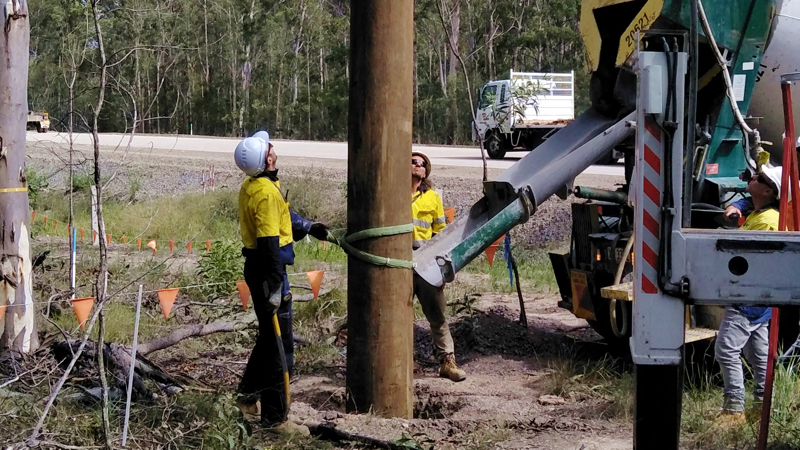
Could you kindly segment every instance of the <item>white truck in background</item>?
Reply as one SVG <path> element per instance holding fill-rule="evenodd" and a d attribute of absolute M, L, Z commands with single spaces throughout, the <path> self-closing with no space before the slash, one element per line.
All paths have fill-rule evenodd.
<path fill-rule="evenodd" d="M 516 150 L 531 150 L 540 144 L 551 135 L 571 122 L 574 118 L 574 72 L 560 73 L 515 72 L 511 69 L 509 79 L 488 82 L 481 88 L 473 132 L 473 140 L 482 139 L 489 156 L 494 159 L 502 159 L 507 151 Z"/>
<path fill-rule="evenodd" d="M 48 112 L 41 111 L 37 111 L 29 110 L 27 117 L 26 129 L 36 129 L 40 133 L 45 133 L 49 131 L 51 123 L 50 121 Z"/>

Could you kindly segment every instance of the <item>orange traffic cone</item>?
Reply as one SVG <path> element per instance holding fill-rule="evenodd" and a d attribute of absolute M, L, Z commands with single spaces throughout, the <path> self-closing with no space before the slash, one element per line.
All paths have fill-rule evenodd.
<path fill-rule="evenodd" d="M 33 211 L 31 213 L 31 223 L 35 222 L 36 213 L 37 212 Z"/>
<path fill-rule="evenodd" d="M 152 240 L 147 243 L 147 247 L 152 249 L 154 253 L 154 255 L 157 255 L 157 245 L 155 240 Z"/>
<path fill-rule="evenodd" d="M 174 252 L 174 240 L 170 240 L 169 243 L 170 253 L 173 254 Z"/>
<path fill-rule="evenodd" d="M 74 299 L 71 302 L 75 313 L 81 329 L 83 329 L 86 321 L 93 306 L 94 302 L 94 297 L 88 297 L 84 298 Z"/>
<path fill-rule="evenodd" d="M 505 235 L 503 235 L 486 249 L 485 252 L 489 265 L 492 266 L 494 257 L 496 252 L 499 247 L 500 243 L 505 239 Z"/>
<path fill-rule="evenodd" d="M 240 297 L 243 308 L 245 311 L 247 308 L 250 295 L 250 291 L 249 288 L 244 280 L 238 280 L 235 282 Z"/>
<path fill-rule="evenodd" d="M 137 244 L 137 247 L 140 252 L 141 250 L 142 245 L 141 247 L 142 240 L 141 238 L 137 238 L 136 240 Z"/>
<path fill-rule="evenodd" d="M 455 208 L 449 208 L 444 210 L 447 220 L 448 223 L 452 223 L 454 220 Z"/>
<path fill-rule="evenodd" d="M 106 243 L 109 244 L 111 243 L 111 233 L 107 233 L 106 236 Z"/>
<path fill-rule="evenodd" d="M 179 288 L 158 289 L 157 293 L 159 300 L 165 319 L 167 319 L 170 313 L 179 290 Z"/>
<path fill-rule="evenodd" d="M 206 247 L 207 252 L 210 252 L 211 247 L 212 243 L 212 241 L 210 240 L 205 241 Z"/>
<path fill-rule="evenodd" d="M 191 254 L 192 248 L 192 241 L 189 241 L 187 244 L 187 253 L 190 254 Z"/>
<path fill-rule="evenodd" d="M 324 270 L 320 270 L 318 271 L 311 271 L 306 273 L 309 281 L 314 299 L 318 298 L 322 279 L 324 274 Z"/>

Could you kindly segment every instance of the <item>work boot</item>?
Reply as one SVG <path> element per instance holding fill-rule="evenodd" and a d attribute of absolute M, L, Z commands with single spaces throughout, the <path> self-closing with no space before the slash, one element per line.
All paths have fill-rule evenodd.
<path fill-rule="evenodd" d="M 289 435 L 302 436 L 306 437 L 310 436 L 310 431 L 308 427 L 304 425 L 298 424 L 290 420 L 287 420 L 281 423 L 267 426 L 266 431 L 269 433 L 284 435 Z"/>
<path fill-rule="evenodd" d="M 261 412 L 260 401 L 252 402 L 243 399 L 237 400 L 237 406 L 241 411 L 246 421 L 252 422 L 256 422 L 260 421 L 261 417 Z"/>
<path fill-rule="evenodd" d="M 454 382 L 458 382 L 462 381 L 466 379 L 466 372 L 458 367 L 455 360 L 454 354 L 448 353 L 444 358 L 440 364 L 440 369 L 439 376 L 443 378 L 447 378 Z"/>

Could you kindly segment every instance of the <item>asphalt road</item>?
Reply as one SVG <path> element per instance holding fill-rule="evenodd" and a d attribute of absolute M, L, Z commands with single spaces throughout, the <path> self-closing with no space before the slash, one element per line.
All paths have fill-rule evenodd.
<path fill-rule="evenodd" d="M 240 139 L 201 136 L 136 134 L 130 144 L 131 150 L 136 151 L 154 149 L 222 153 L 231 153 Z M 326 142 L 304 141 L 273 140 L 279 156 L 305 157 L 306 158 L 347 160 L 347 142 Z M 414 145 L 412 149 L 425 153 L 435 166 L 481 167 L 481 157 L 477 147 L 436 146 Z M 57 143 L 61 145 L 68 144 L 68 135 L 54 132 L 39 133 L 30 130 L 27 134 L 27 143 Z M 102 133 L 100 137 L 101 147 L 124 148 L 129 144 L 130 136 L 112 133 Z M 488 168 L 493 169 L 506 169 L 525 156 L 527 152 L 509 152 L 503 160 L 488 160 Z M 588 168 L 583 174 L 624 176 L 624 167 L 620 164 L 609 166 L 595 165 Z M 74 145 L 85 146 L 91 145 L 91 135 L 86 133 L 74 134 Z"/>

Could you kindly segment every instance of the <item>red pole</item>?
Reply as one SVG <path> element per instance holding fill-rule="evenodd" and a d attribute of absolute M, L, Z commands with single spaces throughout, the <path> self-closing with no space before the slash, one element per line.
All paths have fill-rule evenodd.
<path fill-rule="evenodd" d="M 779 221 L 779 230 L 785 230 L 788 217 L 788 200 L 790 188 L 794 199 L 798 199 L 798 167 L 795 146 L 795 133 L 792 106 L 791 82 L 782 81 L 781 85 L 785 122 L 785 138 L 783 142 L 783 147 L 781 193 Z M 768 359 L 765 386 L 757 448 L 759 450 L 766 450 L 767 446 L 774 379 L 774 366 L 776 357 L 779 326 L 779 308 L 773 308 L 770 322 Z M 800 209 L 795 206 L 793 210 L 794 221 L 792 229 L 796 230 L 800 224 Z"/>

